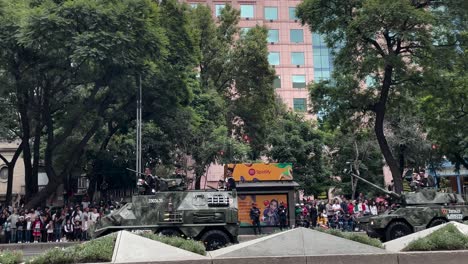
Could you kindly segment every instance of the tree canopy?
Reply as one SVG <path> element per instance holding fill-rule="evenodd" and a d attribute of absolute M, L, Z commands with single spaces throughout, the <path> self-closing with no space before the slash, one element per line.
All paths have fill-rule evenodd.
<path fill-rule="evenodd" d="M 442 46 L 436 42 L 450 36 L 451 28 L 444 24 L 438 23 L 438 15 L 434 10 L 441 1 L 417 1 L 403 0 L 387 1 L 383 0 L 343 1 L 306 0 L 298 6 L 297 13 L 303 24 L 309 25 L 311 30 L 324 35 L 328 45 L 334 49 L 335 67 L 332 81 L 314 84 L 311 88 L 311 94 L 314 110 L 333 120 L 338 125 L 363 124 L 372 126 L 382 154 L 391 171 L 397 193 L 402 191 L 401 167 L 395 151 L 389 143 L 385 127 L 389 116 L 394 121 L 398 120 L 394 114 L 399 101 L 409 97 L 417 98 L 419 93 L 424 87 L 425 76 L 437 62 L 433 56 Z"/>

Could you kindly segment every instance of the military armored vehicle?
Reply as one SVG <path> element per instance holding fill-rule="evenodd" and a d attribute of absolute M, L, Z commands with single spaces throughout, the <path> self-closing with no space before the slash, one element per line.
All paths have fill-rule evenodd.
<path fill-rule="evenodd" d="M 354 174 L 352 175 L 389 195 L 394 201 L 392 207 L 382 214 L 376 216 L 366 217 L 358 220 L 358 224 L 364 227 L 368 235 L 372 237 L 381 239 L 383 241 L 389 241 L 397 238 L 451 221 L 455 221 L 462 222 L 468 220 L 468 205 L 465 205 L 465 201 L 459 194 L 438 192 L 433 188 L 422 188 L 417 192 L 412 192 L 399 195 L 399 194 L 386 190 Z"/>
<path fill-rule="evenodd" d="M 152 195 L 143 195 L 133 196 L 131 201 L 112 213 L 101 218 L 91 229 L 94 237 L 98 237 L 115 231 L 124 230 L 149 230 L 155 233 L 168 236 L 180 236 L 202 241 L 208 250 L 213 250 L 224 246 L 229 243 L 237 243 L 238 231 L 239 227 L 238 220 L 237 198 L 236 191 L 228 191 L 209 190 L 205 191 L 165 191 L 157 192 Z M 176 187 L 177 183 L 172 185 Z"/>

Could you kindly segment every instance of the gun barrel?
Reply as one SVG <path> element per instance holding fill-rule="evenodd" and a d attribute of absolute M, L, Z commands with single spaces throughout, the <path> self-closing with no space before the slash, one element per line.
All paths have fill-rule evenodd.
<path fill-rule="evenodd" d="M 125 168 L 128 170 L 136 173 L 141 175 L 145 175 L 145 174 L 134 170 L 129 168 Z"/>
<path fill-rule="evenodd" d="M 351 173 L 352 176 L 357 178 L 376 188 L 380 190 L 389 195 L 395 196 L 399 198 L 401 197 L 400 195 L 391 191 L 389 191 L 373 183 L 372 183 L 365 179 L 353 173 Z"/>

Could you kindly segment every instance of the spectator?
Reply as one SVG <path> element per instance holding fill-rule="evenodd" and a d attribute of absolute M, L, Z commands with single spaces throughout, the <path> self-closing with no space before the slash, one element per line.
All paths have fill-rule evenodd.
<path fill-rule="evenodd" d="M 348 208 L 347 211 L 349 215 L 353 215 L 354 214 L 354 210 L 356 201 L 354 201 L 356 200 L 352 201 L 348 204 Z"/>
<path fill-rule="evenodd" d="M 84 241 L 88 240 L 88 232 L 89 224 L 90 220 L 89 222 L 89 218 L 86 214 L 83 219 L 82 228 L 82 240 Z"/>
<path fill-rule="evenodd" d="M 334 213 L 335 214 L 342 210 L 342 208 L 339 202 L 339 200 L 335 200 L 334 204 L 332 205 L 332 209 Z"/>
<path fill-rule="evenodd" d="M 67 241 L 71 241 L 75 238 L 73 237 L 74 231 L 74 227 L 71 222 L 71 220 L 67 220 L 65 225 L 64 226 L 64 230 L 65 236 Z"/>
<path fill-rule="evenodd" d="M 25 243 L 29 243 L 31 242 L 32 226 L 31 216 L 28 214 L 26 217 L 26 221 L 25 238 Z"/>
<path fill-rule="evenodd" d="M 38 215 L 37 217 L 36 215 L 35 220 L 33 223 L 33 231 L 34 243 L 38 243 L 40 241 L 41 237 L 41 231 L 43 228 L 43 224 L 40 219 Z"/>
<path fill-rule="evenodd" d="M 73 227 L 74 229 L 74 239 L 77 241 L 81 241 L 82 237 L 82 222 L 78 220 L 79 221 L 75 221 L 75 223 Z"/>
<path fill-rule="evenodd" d="M 368 200 L 365 200 L 363 204 L 363 209 L 364 215 L 369 215 L 371 214 L 368 202 Z"/>
<path fill-rule="evenodd" d="M 283 202 L 280 202 L 280 206 L 278 208 L 278 212 L 279 220 L 280 230 L 283 230 L 283 228 L 286 228 L 287 216 L 287 209 L 285 207 Z"/>
<path fill-rule="evenodd" d="M 9 221 L 10 219 L 11 229 L 11 235 L 10 242 L 12 243 L 16 243 L 17 228 L 16 223 L 17 223 L 19 219 L 19 215 L 17 213 L 17 209 L 15 208 L 14 207 L 13 212 L 8 218 Z"/>
<path fill-rule="evenodd" d="M 377 205 L 376 207 L 375 202 L 372 201 L 370 206 L 368 207 L 370 207 L 370 211 L 371 215 L 373 215 L 374 216 L 378 214 Z"/>
<path fill-rule="evenodd" d="M 55 214 L 52 216 L 52 220 L 54 223 L 54 237 L 56 242 L 57 242 L 61 241 L 62 237 L 61 231 L 62 233 L 62 228 L 65 217 L 64 211 L 60 210 L 57 210 Z"/>
<path fill-rule="evenodd" d="M 7 219 L 4 224 L 3 227 L 5 235 L 5 243 L 10 243 L 11 241 L 11 220 L 9 219 Z"/>
<path fill-rule="evenodd" d="M 93 212 L 90 215 L 90 219 L 92 223 L 96 223 L 100 216 L 100 214 L 98 212 L 97 208 L 93 208 Z"/>
<path fill-rule="evenodd" d="M 348 212 L 348 207 L 347 200 L 344 198 L 343 198 L 341 203 L 340 204 L 343 214 L 344 213 Z"/>
<path fill-rule="evenodd" d="M 46 226 L 45 229 L 46 227 L 47 237 L 47 242 L 51 242 L 54 241 L 54 223 L 51 219 Z"/>
<path fill-rule="evenodd" d="M 24 238 L 23 234 L 26 227 L 26 222 L 24 220 L 24 216 L 19 216 L 19 219 L 17 223 L 16 222 L 17 236 L 16 234 L 17 239 L 17 243 L 22 243 Z"/>
<path fill-rule="evenodd" d="M 255 235 L 260 234 L 261 234 L 260 219 L 260 214 L 261 214 L 260 210 L 256 207 L 256 203 L 252 203 L 252 206 L 249 214 L 252 221 L 252 225 L 254 230 Z M 258 233 L 257 231 L 258 228 Z"/>
<path fill-rule="evenodd" d="M 315 203 L 313 203 L 311 207 L 309 212 L 310 218 L 310 225 L 313 229 L 314 228 L 317 226 L 317 222 L 318 212 Z"/>

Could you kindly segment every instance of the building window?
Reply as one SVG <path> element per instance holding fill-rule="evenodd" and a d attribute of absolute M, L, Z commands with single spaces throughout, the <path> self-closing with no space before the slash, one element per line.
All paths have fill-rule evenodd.
<path fill-rule="evenodd" d="M 292 52 L 291 55 L 291 63 L 294 65 L 303 65 L 305 64 L 304 53 L 305 52 Z"/>
<path fill-rule="evenodd" d="M 241 18 L 254 18 L 254 5 L 240 5 L 240 14 Z"/>
<path fill-rule="evenodd" d="M 293 102 L 294 111 L 299 112 L 305 112 L 307 109 L 307 103 L 306 98 L 295 98 L 294 97 Z"/>
<path fill-rule="evenodd" d="M 246 36 L 247 34 L 251 29 L 252 28 L 246 27 L 242 28 L 240 30 L 240 35 L 242 36 Z"/>
<path fill-rule="evenodd" d="M 225 7 L 225 4 L 216 4 L 215 7 L 215 13 L 216 17 L 219 17 L 221 14 L 222 9 L 226 8 Z"/>
<path fill-rule="evenodd" d="M 279 76 L 275 76 L 274 82 L 273 83 L 273 87 L 276 89 L 281 88 L 281 77 Z"/>
<path fill-rule="evenodd" d="M 4 167 L 0 168 L 0 181 L 5 182 L 8 180 L 8 167 Z"/>
<path fill-rule="evenodd" d="M 277 20 L 278 18 L 278 8 L 276 7 L 265 7 L 264 11 L 265 19 L 268 20 Z"/>
<path fill-rule="evenodd" d="M 270 43 L 275 43 L 279 42 L 279 30 L 275 29 L 270 29 L 272 30 L 268 30 L 268 40 L 266 40 Z"/>
<path fill-rule="evenodd" d="M 292 20 L 298 20 L 298 17 L 296 15 L 296 7 L 289 7 L 289 19 Z"/>
<path fill-rule="evenodd" d="M 302 43 L 304 42 L 303 31 L 302 29 L 291 29 L 290 32 L 290 42 L 295 43 Z"/>
<path fill-rule="evenodd" d="M 199 3 L 190 3 L 191 8 L 197 8 L 198 4 Z"/>
<path fill-rule="evenodd" d="M 278 52 L 270 52 L 268 56 L 268 60 L 270 65 L 279 65 L 280 63 L 280 53 Z"/>
<path fill-rule="evenodd" d="M 314 81 L 317 82 L 330 79 L 331 73 L 333 70 L 333 58 L 330 50 L 327 46 L 322 36 L 318 34 L 313 33 L 312 36 L 313 60 L 314 66 L 313 64 L 314 70 Z"/>
<path fill-rule="evenodd" d="M 292 84 L 293 88 L 305 88 L 306 86 L 306 76 L 304 75 L 292 75 Z"/>

